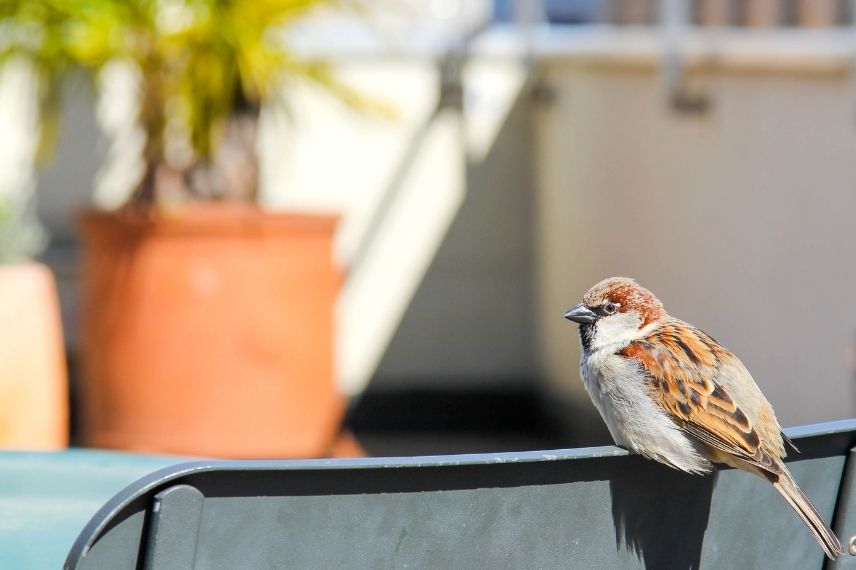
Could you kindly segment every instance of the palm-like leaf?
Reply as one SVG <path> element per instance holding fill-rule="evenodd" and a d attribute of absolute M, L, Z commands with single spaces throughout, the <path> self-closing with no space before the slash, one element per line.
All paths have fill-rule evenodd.
<path fill-rule="evenodd" d="M 358 2 L 351 0 L 0 0 L 0 59 L 19 53 L 31 59 L 42 77 L 42 106 L 46 120 L 43 132 L 50 134 L 57 107 L 58 84 L 73 65 L 80 65 L 95 72 L 109 62 L 117 59 L 133 63 L 139 69 L 141 106 L 139 121 L 147 135 L 145 158 L 151 169 L 169 162 L 166 138 L 170 125 L 182 125 L 197 163 L 211 160 L 231 118 L 237 113 L 257 114 L 262 102 L 272 99 L 285 76 L 300 76 L 326 87 L 347 102 L 368 108 L 364 101 L 336 80 L 325 64 L 297 59 L 289 50 L 279 30 L 318 6 Z"/>

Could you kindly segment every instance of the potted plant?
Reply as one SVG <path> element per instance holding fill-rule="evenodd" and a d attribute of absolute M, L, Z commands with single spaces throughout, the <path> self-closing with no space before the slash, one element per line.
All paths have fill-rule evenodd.
<path fill-rule="evenodd" d="M 5 324 L 0 330 L 0 436 L 0 448 L 55 450 L 68 445 L 68 393 L 65 356 L 56 284 L 50 268 L 31 259 L 41 248 L 42 239 L 39 227 L 27 212 L 28 195 L 9 196 L 0 191 L 0 321 Z"/>
<path fill-rule="evenodd" d="M 82 333 L 81 436 L 85 445 L 171 453 L 233 457 L 307 457 L 327 454 L 337 436 L 344 406 L 333 377 L 333 308 L 341 275 L 332 257 L 333 216 L 265 212 L 254 203 L 258 191 L 256 132 L 262 105 L 272 101 L 291 77 L 308 78 L 351 98 L 332 78 L 324 65 L 293 57 L 279 33 L 283 26 L 307 13 L 319 0 L 95 0 L 84 3 L 61 0 L 38 0 L 62 14 L 61 50 L 93 74 L 118 62 L 133 71 L 139 96 L 137 121 L 145 136 L 139 185 L 118 210 L 85 212 L 80 223 L 84 247 Z"/>

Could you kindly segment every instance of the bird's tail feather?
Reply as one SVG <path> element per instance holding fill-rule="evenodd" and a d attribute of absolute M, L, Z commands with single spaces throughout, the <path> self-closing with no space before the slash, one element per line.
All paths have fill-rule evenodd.
<path fill-rule="evenodd" d="M 813 534 L 828 557 L 833 560 L 838 556 L 843 554 L 844 550 L 839 540 L 831 529 L 825 522 L 809 499 L 796 484 L 787 468 L 781 465 L 782 470 L 777 480 L 772 482 L 774 486 L 801 518 Z"/>

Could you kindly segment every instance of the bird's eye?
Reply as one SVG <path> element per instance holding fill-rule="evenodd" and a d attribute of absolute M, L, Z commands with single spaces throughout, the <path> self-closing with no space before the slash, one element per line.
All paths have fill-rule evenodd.
<path fill-rule="evenodd" d="M 618 308 L 618 304 L 613 302 L 607 302 L 602 306 L 602 310 L 605 315 L 611 315 L 616 312 Z"/>

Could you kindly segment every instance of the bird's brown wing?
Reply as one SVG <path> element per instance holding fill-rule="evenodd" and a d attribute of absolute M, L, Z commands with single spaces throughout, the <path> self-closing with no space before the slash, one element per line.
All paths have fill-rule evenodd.
<path fill-rule="evenodd" d="M 844 552 L 839 540 L 809 499 L 800 489 L 783 463 L 764 448 L 758 433 L 747 416 L 723 387 L 716 382 L 724 366 L 748 375 L 742 365 L 734 367 L 734 356 L 705 334 L 682 323 L 671 324 L 667 323 L 646 339 L 632 343 L 621 352 L 626 356 L 635 358 L 645 372 L 649 391 L 653 399 L 675 422 L 678 427 L 719 454 L 714 454 L 734 466 L 755 471 L 768 479 L 799 515 L 814 535 L 828 557 L 833 560 Z"/>
<path fill-rule="evenodd" d="M 734 456 L 771 473 L 778 473 L 777 463 L 762 447 L 760 439 L 750 420 L 724 388 L 714 381 L 724 361 L 734 356 L 704 333 L 681 323 L 677 325 L 665 324 L 647 338 L 632 343 L 622 351 L 623 355 L 637 360 L 646 374 L 649 392 L 654 400 L 675 422 L 678 427 L 701 442 L 717 450 Z"/>

